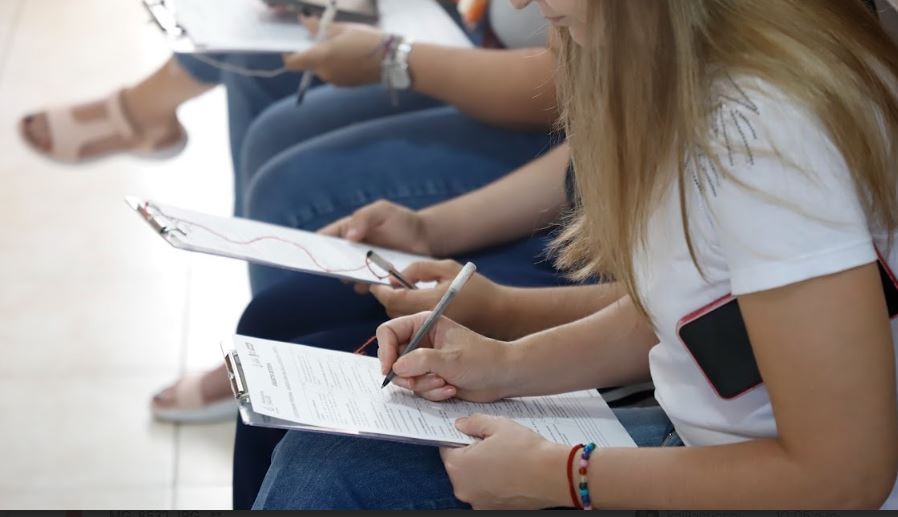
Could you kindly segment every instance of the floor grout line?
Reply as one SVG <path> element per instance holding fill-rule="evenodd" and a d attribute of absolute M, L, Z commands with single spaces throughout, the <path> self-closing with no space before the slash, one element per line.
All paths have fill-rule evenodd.
<path fill-rule="evenodd" d="M 12 50 L 12 44 L 20 22 L 21 13 L 24 11 L 25 0 L 18 0 L 13 12 L 11 19 L 10 28 L 9 32 L 6 36 L 4 41 L 0 42 L 0 85 L 1 87 L 5 76 L 5 68 Z"/>
<path fill-rule="evenodd" d="M 186 373 L 187 365 L 187 351 L 190 326 L 191 282 L 193 273 L 194 263 L 188 263 L 186 270 L 184 288 L 184 305 L 182 315 L 182 320 L 180 338 L 179 371 L 179 379 Z M 179 483 L 180 460 L 182 429 L 182 424 L 175 424 L 173 431 L 173 459 L 171 493 L 171 508 L 175 510 L 176 498 L 176 493 Z"/>

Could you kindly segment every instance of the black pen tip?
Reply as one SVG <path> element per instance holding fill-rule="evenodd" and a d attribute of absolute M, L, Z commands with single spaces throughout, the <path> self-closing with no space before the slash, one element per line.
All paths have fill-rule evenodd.
<path fill-rule="evenodd" d="M 370 258 L 374 253 L 373 249 L 366 252 L 366 257 Z"/>
<path fill-rule="evenodd" d="M 390 382 L 391 380 L 389 376 L 386 378 L 385 378 L 383 382 L 381 387 L 382 389 L 386 387 Z"/>

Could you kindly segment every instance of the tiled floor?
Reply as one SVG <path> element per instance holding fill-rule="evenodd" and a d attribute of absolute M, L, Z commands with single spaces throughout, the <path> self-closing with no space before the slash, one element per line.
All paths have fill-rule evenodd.
<path fill-rule="evenodd" d="M 61 166 L 36 157 L 21 145 L 14 129 L 17 118 L 27 109 L 95 97 L 142 76 L 167 59 L 165 43 L 148 22 L 137 0 L 0 0 L 0 241 L 0 406 L 0 507 L 7 509 L 42 508 L 189 508 L 204 509 L 229 507 L 233 424 L 181 427 L 152 422 L 146 406 L 152 392 L 185 371 L 213 366 L 218 359 L 218 341 L 232 331 L 248 298 L 244 264 L 176 251 L 154 236 L 123 203 L 123 195 L 134 194 L 224 215 L 230 212 L 232 190 L 222 91 L 214 91 L 184 107 L 180 115 L 192 139 L 181 157 L 161 163 L 125 157 L 104 160 L 76 168 Z"/>

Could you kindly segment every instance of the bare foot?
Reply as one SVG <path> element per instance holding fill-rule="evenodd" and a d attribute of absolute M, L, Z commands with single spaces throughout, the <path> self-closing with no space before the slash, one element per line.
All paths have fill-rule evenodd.
<path fill-rule="evenodd" d="M 207 371 L 202 374 L 199 384 L 200 393 L 199 394 L 203 404 L 207 404 L 229 399 L 233 397 L 228 379 L 228 373 L 223 365 L 212 370 Z M 158 406 L 167 408 L 175 406 L 178 402 L 175 388 L 180 380 L 161 391 L 153 397 L 153 403 Z"/>

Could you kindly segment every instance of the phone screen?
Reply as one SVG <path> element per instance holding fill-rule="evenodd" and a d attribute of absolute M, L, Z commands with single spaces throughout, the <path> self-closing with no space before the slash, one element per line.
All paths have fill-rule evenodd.
<path fill-rule="evenodd" d="M 731 297 L 721 303 L 714 303 L 708 310 L 699 312 L 681 320 L 678 330 L 679 336 L 702 370 L 710 383 L 721 397 L 727 399 L 736 397 L 763 382 L 758 368 L 737 299 Z M 898 285 L 892 272 L 880 259 L 877 263 L 890 319 L 898 316 Z"/>

